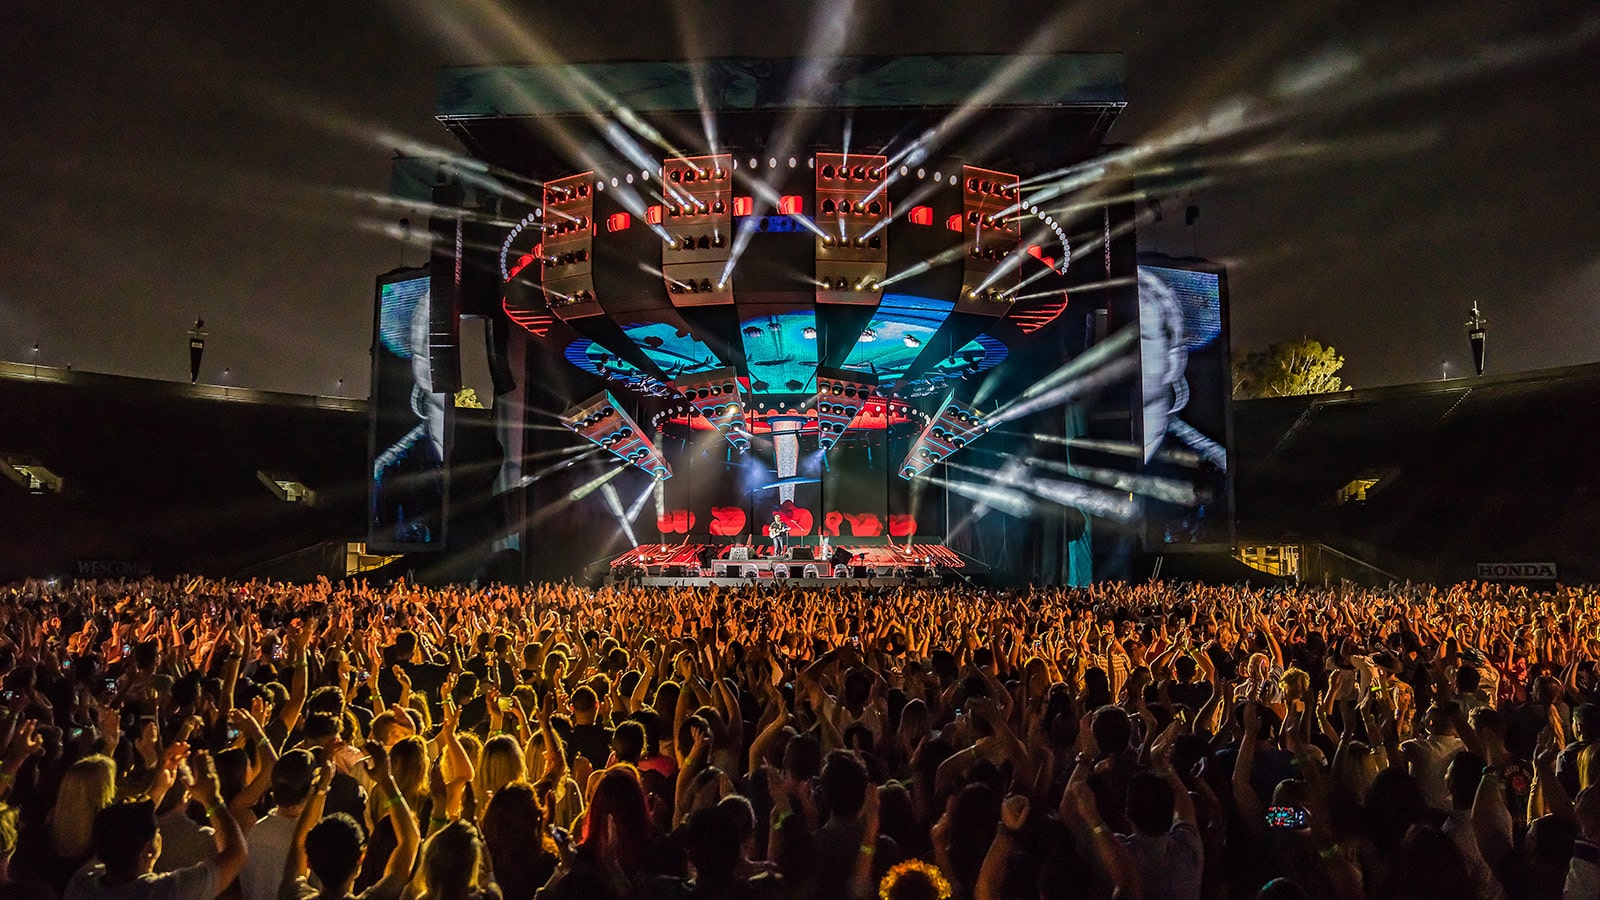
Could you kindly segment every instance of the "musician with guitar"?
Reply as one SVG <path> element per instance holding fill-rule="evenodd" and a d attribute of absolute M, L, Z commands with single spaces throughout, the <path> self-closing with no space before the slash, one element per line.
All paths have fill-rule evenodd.
<path fill-rule="evenodd" d="M 786 537 L 789 531 L 788 527 L 783 521 L 779 511 L 774 510 L 772 521 L 768 527 L 769 535 L 773 544 L 773 557 L 785 555 L 787 549 Z"/>

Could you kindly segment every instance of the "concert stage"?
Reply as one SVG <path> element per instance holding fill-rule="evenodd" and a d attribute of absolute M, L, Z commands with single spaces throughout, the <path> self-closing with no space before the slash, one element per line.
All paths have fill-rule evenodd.
<path fill-rule="evenodd" d="M 675 544 L 653 544 L 636 547 L 610 561 L 609 576 L 612 580 L 629 579 L 648 586 L 733 586 L 756 582 L 782 582 L 795 586 L 870 586 L 938 583 L 948 577 L 965 577 L 986 568 L 939 544 L 843 544 L 832 548 L 825 559 L 816 558 L 818 546 L 797 546 L 780 555 L 773 555 L 769 548 L 744 544 L 721 545 L 683 542 Z"/>
<path fill-rule="evenodd" d="M 513 578 L 612 577 L 749 581 L 987 577 L 1011 583 L 1087 583 L 1097 554 L 1122 566 L 1139 539 L 1192 545 L 1227 533 L 1227 365 L 1221 273 L 1194 264 L 1139 265 L 1134 187 L 1105 181 L 1080 197 L 1071 185 L 1099 154 L 1124 101 L 1121 58 L 1109 53 L 1030 56 L 1023 79 L 1008 56 L 892 54 L 831 60 L 828 92 L 790 95 L 793 61 L 727 58 L 453 68 L 441 72 L 437 117 L 474 159 L 471 176 L 400 161 L 395 182 L 415 186 L 428 211 L 429 265 L 385 274 L 376 287 L 370 549 L 505 561 Z M 456 408 L 466 338 L 482 336 L 489 377 L 474 392 L 492 398 L 490 420 Z M 770 558 L 773 532 L 806 547 L 825 537 L 847 553 Z M 621 106 L 598 113 L 585 98 L 605 94 Z"/>

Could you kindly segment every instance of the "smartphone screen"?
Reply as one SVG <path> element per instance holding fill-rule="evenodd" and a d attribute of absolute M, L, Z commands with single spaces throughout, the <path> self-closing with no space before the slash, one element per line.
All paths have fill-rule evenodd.
<path fill-rule="evenodd" d="M 1265 816 L 1266 824 L 1271 828 L 1294 829 L 1308 827 L 1308 811 L 1301 807 L 1281 806 L 1272 806 L 1267 809 Z"/>

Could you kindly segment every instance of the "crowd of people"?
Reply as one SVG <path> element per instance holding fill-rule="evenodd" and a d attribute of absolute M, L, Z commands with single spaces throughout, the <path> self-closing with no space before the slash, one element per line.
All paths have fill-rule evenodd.
<path fill-rule="evenodd" d="M 1229 898 L 1594 898 L 1600 884 L 1600 594 L 1571 588 L 1541 592 L 1483 585 L 1248 589 L 1159 583 L 1023 590 L 699 589 L 310 585 L 151 580 L 0 587 L 0 888 L 7 897 L 76 900 L 399 900 L 562 900 L 566 898 Z"/>

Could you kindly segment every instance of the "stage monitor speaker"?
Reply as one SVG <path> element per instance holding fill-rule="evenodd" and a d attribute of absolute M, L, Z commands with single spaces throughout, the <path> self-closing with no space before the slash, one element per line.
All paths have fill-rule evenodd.
<path fill-rule="evenodd" d="M 851 552 L 842 547 L 834 548 L 834 550 L 830 557 L 830 562 L 836 566 L 847 564 L 851 557 Z"/>
<path fill-rule="evenodd" d="M 799 561 L 815 560 L 814 552 L 815 548 L 808 546 L 797 546 L 790 549 L 790 558 Z"/>

